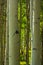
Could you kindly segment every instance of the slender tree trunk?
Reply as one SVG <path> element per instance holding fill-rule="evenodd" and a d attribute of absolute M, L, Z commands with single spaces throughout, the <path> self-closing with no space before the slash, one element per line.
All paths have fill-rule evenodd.
<path fill-rule="evenodd" d="M 18 22 L 17 17 L 18 19 L 17 14 L 18 4 L 18 0 L 12 0 L 14 1 L 10 0 L 9 1 L 8 5 L 9 3 L 9 65 L 19 65 L 20 61 L 19 63 L 19 51 L 20 53 L 19 48 L 20 50 L 19 45 L 19 33 L 18 26 Z"/>
<path fill-rule="evenodd" d="M 19 46 L 22 46 L 21 41 L 21 32 L 22 20 L 22 0 L 20 0 L 20 43 L 21 45 Z"/>
<path fill-rule="evenodd" d="M 33 0 L 33 3 L 32 0 L 30 0 L 30 15 L 33 15 L 30 18 L 31 20 L 32 27 L 31 27 L 31 33 L 33 34 L 31 35 L 31 65 L 40 65 L 41 62 L 40 62 L 41 60 L 40 60 L 40 46 L 41 46 L 41 43 L 40 43 L 40 0 L 37 1 L 37 0 Z M 33 6 L 31 6 L 31 3 Z M 32 7 L 32 8 L 31 7 Z M 32 10 L 31 10 L 32 9 Z M 32 13 L 31 13 L 32 12 Z"/>
<path fill-rule="evenodd" d="M 5 59 L 4 62 L 5 60 L 4 65 L 9 65 L 9 26 L 8 21 L 7 19 L 6 26 L 6 39 L 5 50 Z"/>
<path fill-rule="evenodd" d="M 1 0 L 0 2 L 0 65 L 1 65 Z"/>
<path fill-rule="evenodd" d="M 1 54 L 0 59 L 0 64 L 2 65 L 3 63 L 3 37 L 2 39 L 3 33 L 3 26 L 1 22 L 0 29 L 1 27 L 0 32 L 1 30 L 0 35 L 1 33 L 0 38 L 0 47 L 1 45 L 0 50 L 0 56 Z"/>
<path fill-rule="evenodd" d="M 26 65 L 29 65 L 29 36 L 30 26 L 29 17 L 29 13 L 30 9 L 29 8 L 30 6 L 28 5 L 30 5 L 28 0 L 26 0 L 26 12 L 27 24 L 27 31 L 26 42 Z"/>
<path fill-rule="evenodd" d="M 7 0 L 6 3 L 6 15 L 7 13 L 6 22 L 6 39 L 5 50 L 5 60 L 3 61 L 5 61 L 4 64 L 5 65 L 9 65 L 9 1 Z"/>
<path fill-rule="evenodd" d="M 41 65 L 43 65 L 43 27 L 42 30 L 41 34 L 42 42 L 42 56 Z"/>

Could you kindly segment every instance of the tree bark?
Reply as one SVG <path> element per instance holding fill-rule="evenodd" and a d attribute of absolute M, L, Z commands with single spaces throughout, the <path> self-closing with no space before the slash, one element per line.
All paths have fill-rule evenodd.
<path fill-rule="evenodd" d="M 9 3 L 9 13 L 8 11 L 9 17 L 9 65 L 19 65 L 20 62 L 19 59 L 20 61 L 19 56 L 20 56 L 19 53 L 20 52 L 19 49 L 20 49 L 19 46 L 20 45 L 19 42 L 19 34 L 18 25 L 18 21 L 17 17 L 18 19 L 17 14 L 18 4 L 18 0 L 12 0 L 14 1 L 10 0 L 9 1 L 8 5 Z"/>
<path fill-rule="evenodd" d="M 31 65 L 40 65 L 41 62 L 40 57 L 40 47 L 41 49 L 40 45 L 41 47 L 40 38 L 40 0 L 36 1 L 38 0 L 32 0 L 34 1 L 30 0 L 30 15 L 32 15 L 30 18 L 31 22 L 30 20 L 31 24 Z M 32 3 L 32 7 L 31 5 Z M 31 9 L 32 9 L 32 10 L 31 11 Z M 31 12 L 32 12 L 32 13 L 31 14 Z"/>

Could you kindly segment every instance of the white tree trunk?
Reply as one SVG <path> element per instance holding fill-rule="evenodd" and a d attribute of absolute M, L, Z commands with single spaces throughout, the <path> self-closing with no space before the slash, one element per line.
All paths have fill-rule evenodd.
<path fill-rule="evenodd" d="M 40 65 L 41 61 L 40 63 L 41 60 L 40 59 L 40 47 L 41 43 L 40 42 L 40 18 L 39 20 L 40 16 L 40 0 L 36 1 L 38 0 L 32 0 L 34 1 L 30 0 L 30 17 L 31 21 L 30 19 L 31 25 L 31 34 L 32 32 L 31 39 L 31 52 L 32 50 L 31 55 L 31 65 Z"/>
<path fill-rule="evenodd" d="M 18 26 L 18 22 L 17 17 L 18 19 L 17 14 L 18 4 L 18 0 L 9 0 L 9 65 L 19 65 L 19 37 Z"/>

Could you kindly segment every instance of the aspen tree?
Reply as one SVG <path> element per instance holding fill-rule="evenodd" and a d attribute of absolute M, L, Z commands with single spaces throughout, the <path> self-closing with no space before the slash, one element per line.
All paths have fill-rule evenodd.
<path fill-rule="evenodd" d="M 32 32 L 31 37 L 31 65 L 40 65 L 41 61 L 40 63 L 41 60 L 40 59 L 40 45 L 41 47 L 40 38 L 40 0 L 36 1 L 38 0 L 30 0 L 30 17 L 31 29 L 31 34 Z"/>
<path fill-rule="evenodd" d="M 17 20 L 18 16 L 17 18 L 18 13 L 17 15 L 18 4 L 18 0 L 8 0 L 9 2 L 8 1 L 9 7 L 9 13 L 8 11 L 9 21 L 8 19 L 9 23 L 9 65 L 19 65 L 19 51 L 20 53 L 19 48 L 19 36 L 18 23 L 18 18 Z"/>

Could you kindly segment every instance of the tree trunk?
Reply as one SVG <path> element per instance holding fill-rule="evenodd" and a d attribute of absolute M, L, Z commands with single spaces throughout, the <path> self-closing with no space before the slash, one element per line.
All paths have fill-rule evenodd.
<path fill-rule="evenodd" d="M 8 5 L 9 1 L 7 0 L 6 3 L 6 15 L 7 13 L 6 22 L 6 39 L 5 50 L 5 58 L 4 62 L 5 60 L 4 65 L 9 65 L 9 13 L 8 15 L 9 7 L 9 3 Z"/>
<path fill-rule="evenodd" d="M 38 0 L 34 0 L 32 1 L 30 0 L 30 14 L 31 18 L 30 16 L 31 21 L 30 21 L 32 26 L 31 27 L 31 34 L 32 32 L 31 37 L 31 65 L 40 65 L 41 62 L 40 57 L 40 45 L 41 47 L 40 38 L 40 0 L 36 1 Z M 31 5 L 32 5 L 32 6 L 31 7 Z M 31 12 L 32 12 L 32 13 L 31 14 Z M 32 16 L 31 17 L 31 15 L 32 15 Z"/>
<path fill-rule="evenodd" d="M 26 21 L 27 25 L 27 29 L 26 40 L 26 65 L 29 65 L 29 38 L 30 26 L 29 15 L 30 8 L 29 10 L 30 6 L 28 5 L 30 5 L 28 0 L 26 0 L 26 13 L 27 23 Z"/>
<path fill-rule="evenodd" d="M 41 33 L 42 45 L 42 54 L 41 65 L 43 65 L 43 27 Z"/>
<path fill-rule="evenodd" d="M 9 3 L 9 13 L 8 11 L 9 17 L 9 65 L 19 65 L 20 62 L 18 61 L 20 60 L 19 57 L 19 51 L 20 53 L 19 48 L 20 50 L 19 45 L 20 45 L 19 42 L 19 33 L 18 26 L 18 22 L 17 18 L 19 17 L 17 17 L 18 13 L 17 15 L 18 4 L 18 0 L 12 0 L 14 1 L 10 0 L 9 1 L 8 5 Z"/>

